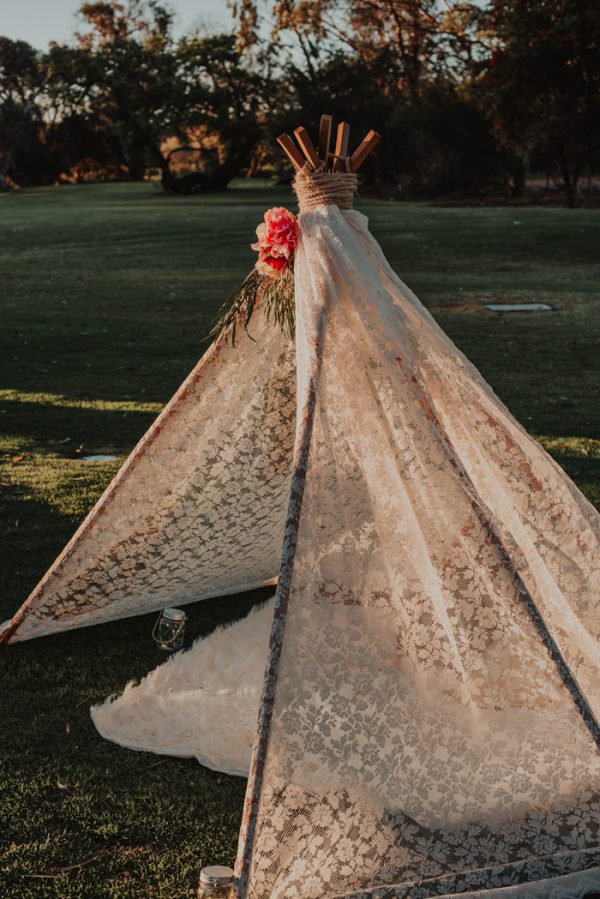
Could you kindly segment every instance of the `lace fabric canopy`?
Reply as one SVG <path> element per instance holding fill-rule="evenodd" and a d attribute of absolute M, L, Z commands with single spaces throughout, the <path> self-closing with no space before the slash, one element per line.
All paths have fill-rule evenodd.
<path fill-rule="evenodd" d="M 268 897 L 426 897 L 454 894 L 576 897 L 600 885 L 600 516 L 556 464 L 512 417 L 493 391 L 390 268 L 360 213 L 338 207 L 339 175 L 310 170 L 310 162 L 296 174 L 302 239 L 295 265 L 299 423 L 290 504 L 269 661 L 238 857 L 239 894 L 254 899 Z"/>
<path fill-rule="evenodd" d="M 330 154 L 328 125 L 316 151 L 299 128 L 304 157 L 292 143 L 300 216 L 295 265 L 296 332 L 294 345 L 259 310 L 234 346 L 219 340 L 187 380 L 30 600 L 3 633 L 19 638 L 241 589 L 279 577 L 236 869 L 238 895 L 247 899 L 420 899 L 435 896 L 521 896 L 570 899 L 600 887 L 600 516 L 555 462 L 527 433 L 387 263 L 362 214 L 348 207 L 357 182 L 347 148 Z M 227 640 L 244 659 L 254 621 L 232 625 Z M 238 771 L 223 737 L 215 766 Z M 204 727 L 201 697 L 189 719 Z"/>

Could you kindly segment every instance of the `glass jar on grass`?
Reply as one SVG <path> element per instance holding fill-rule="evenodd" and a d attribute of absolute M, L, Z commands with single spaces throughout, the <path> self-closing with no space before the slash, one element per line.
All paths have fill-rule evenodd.
<path fill-rule="evenodd" d="M 152 634 L 154 640 L 161 650 L 171 652 L 181 649 L 183 645 L 185 626 L 187 618 L 186 614 L 181 609 L 173 608 L 166 608 L 160 614 L 155 624 Z"/>
<path fill-rule="evenodd" d="M 234 871 L 229 867 L 218 865 L 203 867 L 200 872 L 198 889 L 196 895 L 198 899 L 233 899 L 234 894 L 233 887 Z"/>

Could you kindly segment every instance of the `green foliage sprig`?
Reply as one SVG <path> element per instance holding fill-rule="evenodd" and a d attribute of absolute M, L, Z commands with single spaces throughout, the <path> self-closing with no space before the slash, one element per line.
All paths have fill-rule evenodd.
<path fill-rule="evenodd" d="M 221 309 L 216 324 L 208 335 L 216 341 L 222 340 L 226 342 L 230 339 L 234 347 L 238 327 L 242 326 L 253 341 L 248 326 L 257 307 L 261 306 L 268 321 L 272 321 L 279 326 L 288 339 L 293 340 L 295 335 L 295 301 L 293 269 L 287 268 L 281 277 L 272 278 L 253 269 L 238 289 L 232 293 Z"/>

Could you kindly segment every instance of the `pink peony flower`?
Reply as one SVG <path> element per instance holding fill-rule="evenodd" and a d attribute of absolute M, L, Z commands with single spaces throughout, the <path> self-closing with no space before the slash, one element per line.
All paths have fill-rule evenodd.
<path fill-rule="evenodd" d="M 295 216 L 283 207 L 274 207 L 266 212 L 264 216 L 264 222 L 259 225 L 256 230 L 258 241 L 250 246 L 258 252 L 260 257 L 254 266 L 260 273 L 272 277 L 281 277 L 288 266 L 293 260 L 294 251 L 298 242 L 298 224 Z"/>

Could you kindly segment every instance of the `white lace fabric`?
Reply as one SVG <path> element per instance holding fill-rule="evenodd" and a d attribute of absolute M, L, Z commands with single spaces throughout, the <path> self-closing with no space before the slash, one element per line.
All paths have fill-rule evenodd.
<path fill-rule="evenodd" d="M 43 579 L 3 631 L 15 641 L 188 603 L 209 597 L 233 594 L 275 582 L 278 572 L 290 479 L 295 416 L 294 347 L 259 312 L 252 319 L 249 335 L 240 327 L 234 344 L 221 342 L 212 346 L 165 408 Z"/>
<path fill-rule="evenodd" d="M 599 514 L 515 419 L 387 264 L 362 215 L 328 206 L 300 215 L 302 239 L 296 260 L 298 399 L 307 403 L 298 437 L 308 443 L 307 458 L 297 467 L 291 487 L 302 498 L 292 503 L 272 641 L 274 645 L 265 692 L 238 861 L 239 892 L 250 899 L 332 899 L 336 897 L 421 897 L 490 889 L 569 876 L 568 887 L 551 895 L 570 897 L 577 881 L 600 885 L 600 739 L 597 722 L 600 700 Z"/>

